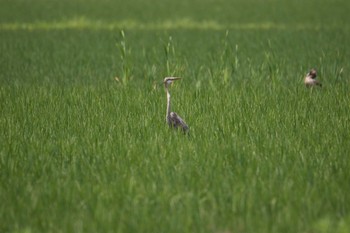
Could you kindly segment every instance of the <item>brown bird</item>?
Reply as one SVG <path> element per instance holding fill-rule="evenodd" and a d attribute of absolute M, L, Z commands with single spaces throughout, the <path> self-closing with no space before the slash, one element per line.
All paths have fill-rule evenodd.
<path fill-rule="evenodd" d="M 311 69 L 309 73 L 306 76 L 304 80 L 304 83 L 306 87 L 309 87 L 318 86 L 322 87 L 322 84 L 317 80 L 316 79 L 317 75 L 317 71 L 315 69 Z"/>
<path fill-rule="evenodd" d="M 170 95 L 169 88 L 172 83 L 177 80 L 182 79 L 178 77 L 167 77 L 165 78 L 164 79 L 164 83 L 167 94 L 167 101 L 166 120 L 167 124 L 171 127 L 176 128 L 181 128 L 184 133 L 188 133 L 189 132 L 189 128 L 187 124 L 185 123 L 183 119 L 174 112 L 171 112 L 170 107 L 171 109 L 170 102 Z"/>

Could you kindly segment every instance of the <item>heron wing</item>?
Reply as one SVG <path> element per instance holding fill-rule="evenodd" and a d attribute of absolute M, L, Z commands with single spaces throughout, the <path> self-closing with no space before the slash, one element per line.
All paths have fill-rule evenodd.
<path fill-rule="evenodd" d="M 182 118 L 175 113 L 176 112 L 171 112 L 170 115 L 170 121 L 172 126 L 176 128 L 180 127 L 185 132 L 186 132 L 190 129 L 189 128 Z"/>

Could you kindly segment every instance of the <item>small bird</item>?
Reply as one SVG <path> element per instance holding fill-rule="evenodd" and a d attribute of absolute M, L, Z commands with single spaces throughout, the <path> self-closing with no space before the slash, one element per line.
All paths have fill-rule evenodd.
<path fill-rule="evenodd" d="M 317 71 L 315 69 L 311 69 L 309 73 L 306 76 L 304 80 L 304 82 L 305 86 L 309 88 L 309 87 L 318 86 L 322 87 L 322 84 L 317 80 L 316 79 L 317 75 Z"/>
<path fill-rule="evenodd" d="M 167 101 L 166 120 L 167 124 L 171 127 L 177 128 L 181 128 L 184 133 L 188 133 L 189 132 L 189 128 L 187 124 L 185 123 L 183 119 L 174 112 L 171 112 L 170 107 L 170 96 L 169 87 L 173 82 L 173 81 L 181 79 L 182 78 L 176 77 L 166 77 L 163 82 L 167 93 Z"/>

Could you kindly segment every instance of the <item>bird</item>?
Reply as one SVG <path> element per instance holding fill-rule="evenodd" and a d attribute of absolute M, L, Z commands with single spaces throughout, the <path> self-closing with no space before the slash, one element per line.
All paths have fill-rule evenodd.
<path fill-rule="evenodd" d="M 316 69 L 311 69 L 307 74 L 304 80 L 304 82 L 305 86 L 309 88 L 309 87 L 318 86 L 322 87 L 322 85 L 317 79 L 316 81 L 317 73 Z"/>
<path fill-rule="evenodd" d="M 174 81 L 181 79 L 180 77 L 165 77 L 163 82 L 166 90 L 167 96 L 167 101 L 166 118 L 166 122 L 169 126 L 170 127 L 178 129 L 180 129 L 184 132 L 182 133 L 187 133 L 189 132 L 189 128 L 187 124 L 185 122 L 177 113 L 173 112 L 171 112 L 171 105 L 170 100 L 171 96 L 170 95 L 169 88 Z"/>

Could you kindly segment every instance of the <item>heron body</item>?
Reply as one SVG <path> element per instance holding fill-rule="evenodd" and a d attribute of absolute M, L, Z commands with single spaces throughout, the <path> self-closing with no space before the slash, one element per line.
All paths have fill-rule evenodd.
<path fill-rule="evenodd" d="M 306 76 L 304 80 L 304 83 L 306 87 L 309 87 L 318 86 L 322 87 L 322 84 L 317 80 L 316 79 L 317 75 L 317 71 L 314 69 L 312 69 Z"/>
<path fill-rule="evenodd" d="M 169 126 L 173 128 L 180 128 L 184 133 L 188 133 L 189 132 L 189 128 L 187 124 L 185 122 L 177 113 L 173 112 L 171 112 L 171 96 L 169 90 L 169 88 L 173 81 L 181 79 L 182 78 L 174 77 L 167 77 L 164 79 L 164 83 L 167 95 L 167 106 L 166 117 L 166 121 Z"/>

